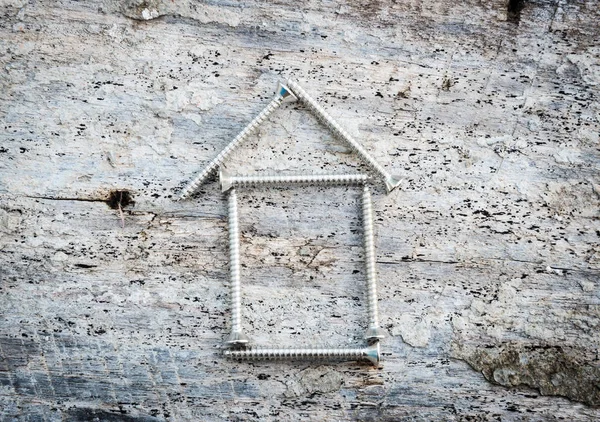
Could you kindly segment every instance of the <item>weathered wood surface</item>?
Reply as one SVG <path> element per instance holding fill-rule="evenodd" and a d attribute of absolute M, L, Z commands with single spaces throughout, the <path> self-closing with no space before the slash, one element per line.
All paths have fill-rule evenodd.
<path fill-rule="evenodd" d="M 0 136 L 0 420 L 346 420 L 598 420 L 600 416 L 600 275 L 599 168 L 600 4 L 596 1 L 539 1 L 508 4 L 504 1 L 355 1 L 342 5 L 326 2 L 185 2 L 177 1 L 35 2 L 4 0 L 0 9 L 0 111 L 4 130 Z M 224 361 L 218 352 L 228 329 L 226 207 L 215 183 L 207 184 L 196 198 L 178 204 L 171 199 L 268 101 L 278 80 L 295 77 L 392 172 L 406 179 L 400 189 L 387 196 L 380 190 L 374 193 L 382 323 L 392 335 L 383 343 L 384 361 L 379 369 L 354 364 L 270 363 L 241 364 Z M 312 343 L 340 346 L 360 343 L 365 321 L 359 194 L 354 188 L 248 190 L 240 193 L 245 328 L 259 343 L 277 345 Z M 229 161 L 232 172 L 299 170 L 354 170 L 362 164 L 299 105 L 286 105 Z M 113 191 L 128 191 L 135 204 L 125 198 Z"/>

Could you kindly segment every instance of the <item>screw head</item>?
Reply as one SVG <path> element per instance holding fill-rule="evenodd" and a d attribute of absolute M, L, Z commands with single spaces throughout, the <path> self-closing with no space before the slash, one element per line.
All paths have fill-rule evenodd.
<path fill-rule="evenodd" d="M 395 179 L 394 177 L 390 176 L 385 181 L 385 185 L 388 193 L 395 189 L 395 188 L 399 186 L 399 185 L 402 181 L 402 179 Z"/>
<path fill-rule="evenodd" d="M 297 98 L 291 90 L 285 85 L 284 85 L 280 82 L 279 81 L 277 92 L 283 99 L 284 102 L 292 102 L 297 101 Z"/>
<path fill-rule="evenodd" d="M 372 326 L 374 327 L 369 327 L 366 332 L 364 338 L 370 343 L 374 342 L 378 342 L 379 340 L 384 339 L 387 335 L 386 331 L 383 329 L 378 327 Z"/>
<path fill-rule="evenodd" d="M 367 353 L 365 357 L 374 365 L 378 365 L 380 361 L 380 347 L 379 342 L 377 342 L 367 348 Z"/>
<path fill-rule="evenodd" d="M 229 337 L 227 341 L 225 343 L 226 345 L 231 347 L 238 346 L 247 346 L 251 342 L 250 338 L 241 332 L 232 332 Z"/>
<path fill-rule="evenodd" d="M 231 177 L 224 167 L 220 167 L 219 170 L 219 180 L 222 192 L 225 192 L 229 190 L 232 186 Z"/>

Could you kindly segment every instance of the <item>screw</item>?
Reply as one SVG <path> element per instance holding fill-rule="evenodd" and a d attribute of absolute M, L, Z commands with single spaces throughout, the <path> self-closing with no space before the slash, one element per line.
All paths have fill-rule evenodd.
<path fill-rule="evenodd" d="M 285 86 L 280 83 L 275 96 L 267 106 L 239 133 L 201 172 L 198 176 L 185 187 L 177 200 L 181 200 L 185 199 L 194 193 L 207 177 L 217 169 L 236 147 L 240 145 L 249 135 L 285 101 L 295 101 L 297 97 Z"/>
<path fill-rule="evenodd" d="M 221 167 L 219 175 L 222 192 L 224 192 L 235 186 L 252 186 L 266 184 L 335 184 L 339 185 L 352 184 L 362 184 L 371 178 L 367 175 L 356 174 L 334 175 L 323 174 L 303 175 L 289 175 L 243 176 L 232 176 L 225 170 Z"/>
<path fill-rule="evenodd" d="M 224 354 L 226 358 L 238 360 L 299 360 L 312 359 L 335 360 L 367 360 L 376 366 L 380 361 L 380 347 L 378 342 L 365 348 L 348 348 L 332 349 L 310 348 L 255 348 L 247 350 L 225 350 Z"/>
<path fill-rule="evenodd" d="M 288 85 L 296 96 L 299 99 L 331 130 L 339 137 L 350 145 L 372 168 L 384 178 L 387 191 L 390 192 L 400 184 L 401 180 L 396 179 L 387 172 L 358 142 L 351 137 L 349 133 L 342 128 L 327 112 L 294 81 L 288 79 Z"/>
<path fill-rule="evenodd" d="M 375 255 L 373 221 L 373 215 L 370 188 L 364 185 L 363 190 L 362 204 L 363 212 L 364 242 L 367 282 L 368 321 L 369 326 L 365 334 L 365 338 L 369 342 L 377 341 L 385 337 L 385 331 L 379 327 L 378 307 L 377 298 L 377 275 L 375 265 Z"/>
<path fill-rule="evenodd" d="M 228 221 L 229 241 L 230 263 L 230 279 L 232 324 L 231 333 L 226 343 L 229 346 L 244 345 L 249 344 L 250 340 L 241 330 L 241 293 L 240 270 L 239 245 L 240 241 L 237 202 L 237 195 L 235 189 L 231 189 L 228 198 Z"/>

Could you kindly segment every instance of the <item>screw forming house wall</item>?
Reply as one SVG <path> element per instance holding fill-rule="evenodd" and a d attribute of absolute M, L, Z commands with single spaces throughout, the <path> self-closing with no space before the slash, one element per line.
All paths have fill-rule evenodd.
<path fill-rule="evenodd" d="M 0 114 L 4 130 L 0 138 L 0 420 L 402 420 L 596 420 L 600 417 L 599 368 L 600 281 L 599 36 L 600 6 L 597 1 L 329 2 L 183 2 L 160 1 L 32 2 L 9 0 L 0 3 Z M 217 154 L 270 100 L 276 81 L 293 76 L 390 172 L 406 181 L 388 196 L 383 189 L 373 192 L 381 324 L 391 334 L 382 344 L 383 365 L 377 368 L 349 363 L 234 363 L 220 356 L 229 318 L 226 203 L 215 181 L 204 185 L 192 201 L 172 201 L 188 180 Z M 364 276 L 359 193 L 354 187 L 301 188 L 239 191 L 243 286 L 247 334 L 262 344 L 294 345 L 301 342 L 340 346 L 353 344 L 364 334 Z M 241 175 L 264 167 L 265 172 L 366 171 L 362 163 L 299 104 L 279 109 L 230 159 Z"/>

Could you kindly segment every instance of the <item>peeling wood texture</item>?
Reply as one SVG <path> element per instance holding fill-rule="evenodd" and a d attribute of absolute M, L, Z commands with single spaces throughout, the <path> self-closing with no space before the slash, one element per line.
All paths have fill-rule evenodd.
<path fill-rule="evenodd" d="M 600 5 L 598 1 L 395 1 L 310 2 L 162 1 L 36 2 L 5 0 L 0 3 L 0 114 L 3 128 L 0 137 L 0 419 L 37 421 L 286 420 L 600 420 L 600 138 Z M 384 341 L 381 368 L 349 363 L 239 363 L 224 361 L 219 352 L 229 324 L 226 204 L 215 182 L 207 183 L 192 200 L 176 203 L 171 199 L 270 100 L 277 82 L 293 76 L 392 173 L 405 179 L 400 188 L 387 196 L 379 186 L 374 195 L 381 320 L 391 336 Z M 245 332 L 261 344 L 287 346 L 307 344 L 342 346 L 360 343 L 366 321 L 359 190 L 353 187 L 240 190 Z M 361 171 L 365 166 L 299 104 L 284 105 L 230 160 L 228 169 L 235 174 L 257 171 Z"/>

